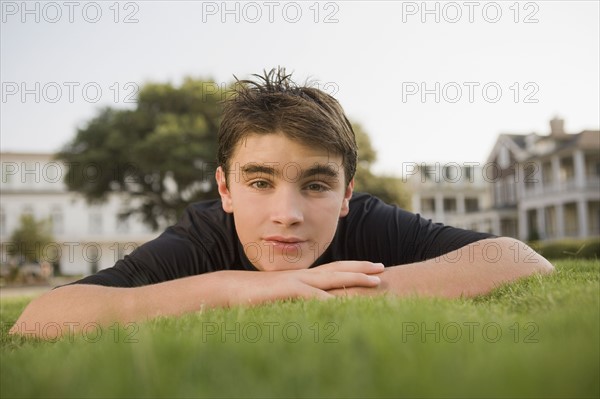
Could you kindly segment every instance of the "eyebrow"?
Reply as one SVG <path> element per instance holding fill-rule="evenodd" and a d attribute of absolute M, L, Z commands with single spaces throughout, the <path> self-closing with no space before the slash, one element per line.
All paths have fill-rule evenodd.
<path fill-rule="evenodd" d="M 339 174 L 336 167 L 335 169 L 329 164 L 324 165 L 320 164 L 317 164 L 312 167 L 307 169 L 302 173 L 302 177 L 305 178 L 322 175 L 329 178 L 336 179 L 339 177 Z"/>
<path fill-rule="evenodd" d="M 316 164 L 308 168 L 301 171 L 300 179 L 312 178 L 316 176 L 323 176 L 329 179 L 337 179 L 339 175 L 337 168 L 332 167 L 331 164 Z M 270 176 L 281 177 L 281 171 L 272 166 L 253 163 L 250 163 L 243 166 L 241 169 L 243 175 L 265 174 Z"/>

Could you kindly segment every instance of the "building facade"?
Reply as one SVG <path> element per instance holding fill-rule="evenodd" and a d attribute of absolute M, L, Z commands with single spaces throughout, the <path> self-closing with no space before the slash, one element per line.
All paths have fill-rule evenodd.
<path fill-rule="evenodd" d="M 472 163 L 460 164 L 453 162 L 448 163 L 423 163 L 415 165 L 408 180 L 412 195 L 412 211 L 419 214 L 423 217 L 439 223 L 472 230 L 487 232 L 495 231 L 494 219 L 482 217 L 481 212 L 490 207 L 490 200 L 487 183 L 483 178 L 483 166 Z"/>
<path fill-rule="evenodd" d="M 586 238 L 600 235 L 600 131 L 586 130 L 576 134 L 569 134 L 564 131 L 564 120 L 554 118 L 550 123 L 550 134 L 542 136 L 533 133 L 528 135 L 502 134 L 498 139 L 487 161 L 497 164 L 502 174 L 492 186 L 492 201 L 494 209 L 500 210 L 505 209 L 510 210 L 510 218 L 518 227 L 518 238 L 526 240 L 540 239 L 547 240 L 570 238 Z"/>
<path fill-rule="evenodd" d="M 10 241 L 11 234 L 19 226 L 21 214 L 31 214 L 36 220 L 50 219 L 54 241 L 41 248 L 42 259 L 59 265 L 61 274 L 86 275 L 101 269 L 113 266 L 116 261 L 143 243 L 155 238 L 158 234 L 133 217 L 123 220 L 118 217 L 123 205 L 123 198 L 116 194 L 110 195 L 104 204 L 88 204 L 81 194 L 68 191 L 64 181 L 68 168 L 61 162 L 53 159 L 53 154 L 45 153 L 1 153 L 2 168 L 1 185 L 0 220 L 1 262 L 5 264 L 16 261 L 8 256 L 9 247 L 16 244 Z M 90 179 L 97 173 L 101 173 L 93 165 L 86 169 L 82 167 L 80 172 L 89 174 Z"/>
<path fill-rule="evenodd" d="M 455 182 L 442 178 L 437 181 L 421 177 L 431 165 L 420 167 L 420 173 L 410 179 L 413 192 L 413 210 L 432 220 L 457 226 L 525 240 L 551 240 L 569 238 L 586 238 L 600 236 L 600 130 L 587 130 L 574 134 L 565 133 L 563 120 L 555 118 L 550 123 L 549 135 L 527 134 L 500 134 L 484 165 L 471 166 L 477 175 L 474 179 Z M 460 204 L 463 198 L 471 198 L 474 192 L 479 192 L 481 209 L 467 213 L 467 206 L 453 208 L 452 203 Z M 434 204 L 434 212 L 428 212 Z"/>

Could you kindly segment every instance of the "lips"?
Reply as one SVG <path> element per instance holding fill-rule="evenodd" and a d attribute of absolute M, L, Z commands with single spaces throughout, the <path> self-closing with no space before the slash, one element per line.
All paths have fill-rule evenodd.
<path fill-rule="evenodd" d="M 300 238 L 296 237 L 271 236 L 263 238 L 265 242 L 271 242 L 284 243 L 291 244 L 297 244 L 305 241 L 307 241 Z"/>
<path fill-rule="evenodd" d="M 298 237 L 271 236 L 270 236 L 268 237 L 264 237 L 263 240 L 265 244 L 274 247 L 275 249 L 286 250 L 288 251 L 293 248 L 299 248 L 300 245 L 307 241 L 303 239 Z"/>

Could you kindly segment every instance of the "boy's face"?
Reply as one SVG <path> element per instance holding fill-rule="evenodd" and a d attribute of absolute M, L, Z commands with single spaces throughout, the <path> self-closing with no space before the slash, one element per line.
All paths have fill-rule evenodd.
<path fill-rule="evenodd" d="M 353 188 L 353 180 L 346 187 L 341 155 L 333 155 L 321 148 L 313 148 L 289 139 L 281 133 L 251 134 L 238 143 L 231 159 L 226 183 L 224 172 L 218 167 L 216 177 L 224 211 L 233 214 L 238 235 L 247 256 L 257 269 L 265 271 L 287 270 L 308 268 L 325 250 L 334 236 L 339 218 L 347 215 Z"/>

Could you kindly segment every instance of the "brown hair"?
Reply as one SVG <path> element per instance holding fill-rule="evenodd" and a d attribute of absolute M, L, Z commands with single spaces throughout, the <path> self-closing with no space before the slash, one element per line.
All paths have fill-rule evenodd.
<path fill-rule="evenodd" d="M 253 133 L 265 134 L 280 132 L 292 139 L 307 145 L 316 145 L 343 157 L 342 164 L 347 185 L 355 174 L 357 158 L 357 147 L 354 132 L 339 102 L 328 94 L 314 87 L 298 86 L 291 80 L 291 74 L 286 74 L 284 68 L 274 68 L 268 72 L 264 71 L 264 76 L 254 75 L 258 81 L 236 79 L 232 95 L 225 101 L 223 116 L 219 129 L 218 140 L 217 163 L 227 172 L 229 168 L 229 161 L 238 143 L 247 135 Z"/>

